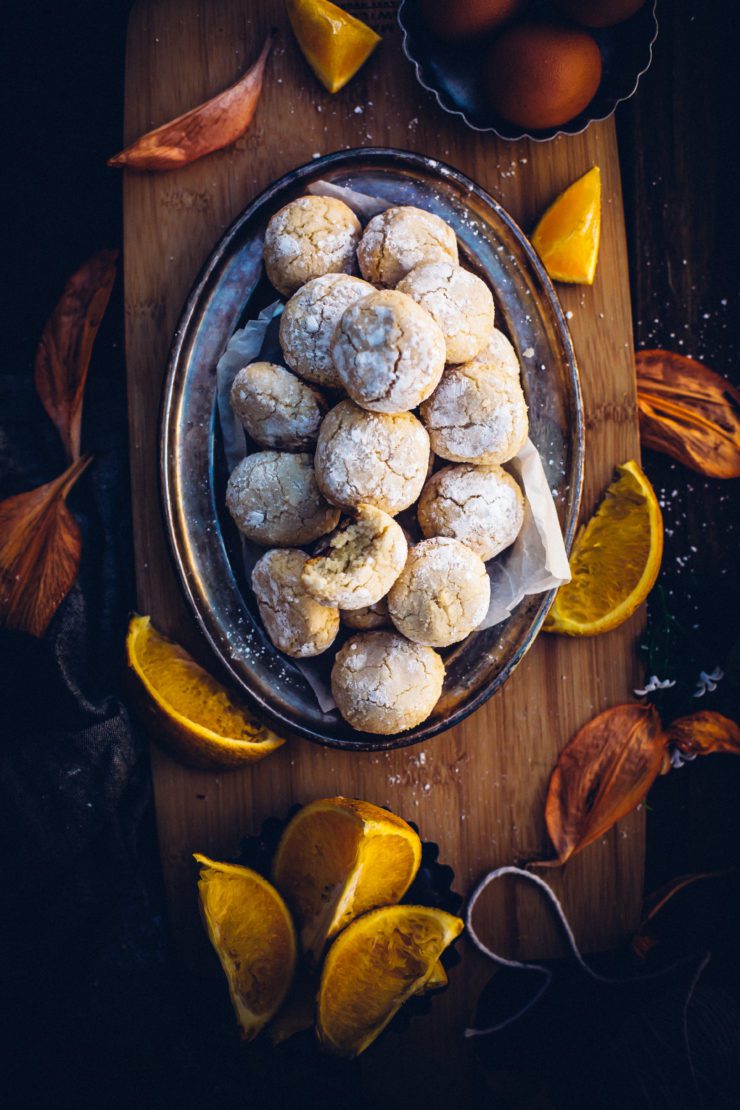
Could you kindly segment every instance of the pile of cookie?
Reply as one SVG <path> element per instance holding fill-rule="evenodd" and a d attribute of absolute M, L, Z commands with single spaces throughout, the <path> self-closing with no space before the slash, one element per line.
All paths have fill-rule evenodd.
<path fill-rule="evenodd" d="M 484 564 L 514 542 L 523 522 L 523 498 L 518 484 L 501 466 L 520 451 L 529 430 L 517 356 L 507 338 L 494 327 L 494 300 L 486 282 L 460 266 L 454 230 L 436 215 L 412 206 L 394 206 L 371 218 L 364 232 L 352 209 L 335 197 L 303 196 L 274 214 L 265 232 L 264 259 L 268 279 L 287 300 L 278 331 L 284 365 L 261 361 L 240 369 L 232 385 L 231 405 L 257 449 L 241 461 L 230 476 L 225 500 L 236 525 L 249 540 L 269 548 L 253 568 L 252 585 L 267 634 L 278 649 L 297 659 L 327 651 L 343 624 L 353 631 L 336 655 L 330 680 L 338 710 L 354 729 L 391 735 L 415 726 L 430 715 L 442 691 L 445 669 L 437 650 L 461 641 L 484 621 L 490 602 L 490 581 Z"/>

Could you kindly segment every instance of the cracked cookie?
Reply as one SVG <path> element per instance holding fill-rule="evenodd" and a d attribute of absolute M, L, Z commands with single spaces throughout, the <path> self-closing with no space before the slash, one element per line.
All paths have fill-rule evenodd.
<path fill-rule="evenodd" d="M 294 454 L 272 451 L 263 451 L 248 456 L 236 466 L 228 481 L 226 493 L 226 504 L 236 525 L 247 538 L 259 544 L 286 546 L 308 543 L 333 530 L 339 521 L 340 512 L 324 500 L 316 482 L 312 456 L 307 453 Z"/>
<path fill-rule="evenodd" d="M 434 393 L 421 407 L 421 417 L 429 432 L 433 452 L 450 461 L 486 464 L 507 462 L 518 452 L 525 442 L 528 432 L 527 405 L 518 379 L 492 365 L 474 361 L 447 369 Z"/>
<path fill-rule="evenodd" d="M 495 556 L 512 544 L 520 531 L 524 516 L 524 498 L 516 481 L 498 465 L 479 466 L 465 464 L 445 467 L 434 474 L 425 486 L 417 507 L 417 519 L 425 537 L 445 536 L 460 540 L 485 561 Z"/>
<path fill-rule="evenodd" d="M 301 550 L 281 548 L 269 550 L 260 558 L 253 569 L 251 581 L 262 620 L 268 635 L 274 646 L 293 658 L 305 658 L 315 656 L 327 650 L 333 642 L 339 629 L 339 614 L 338 609 L 319 604 L 303 586 L 301 576 L 308 556 Z"/>
<path fill-rule="evenodd" d="M 423 262 L 443 260 L 458 264 L 458 248 L 455 233 L 441 218 L 427 211 L 411 206 L 393 206 L 369 220 L 357 250 L 357 255 L 362 277 L 375 284 L 393 287 L 413 268 Z"/>
<path fill-rule="evenodd" d="M 368 412 L 348 400 L 341 402 L 326 415 L 320 428 L 315 457 L 316 480 L 321 491 L 330 502 L 346 509 L 353 509 L 362 503 L 373 505 L 393 516 L 412 505 L 417 499 L 426 479 L 430 452 L 428 435 L 422 424 L 410 413 L 385 414 Z"/>
<path fill-rule="evenodd" d="M 422 541 L 410 549 L 406 566 L 389 593 L 388 602 L 390 617 L 397 630 L 416 643 L 437 647 L 444 647 L 460 641 L 481 624 L 487 613 L 490 599 L 490 581 L 482 559 L 459 540 L 446 537 L 436 537 Z"/>
<path fill-rule="evenodd" d="M 230 394 L 231 407 L 250 437 L 263 447 L 291 450 L 301 450 L 312 446 L 316 441 L 320 425 L 328 406 L 322 395 L 283 367 L 269 362 L 255 362 L 239 370 L 234 380 Z"/>
<path fill-rule="evenodd" d="M 482 349 L 472 361 L 475 365 L 487 365 L 493 367 L 503 374 L 512 377 L 516 382 L 520 382 L 521 367 L 515 351 L 509 339 L 499 330 L 494 328 L 488 340 Z"/>
<path fill-rule="evenodd" d="M 446 346 L 446 362 L 455 364 L 468 361 L 476 357 L 490 338 L 494 321 L 494 303 L 491 291 L 479 277 L 461 267 L 446 261 L 419 264 L 399 282 L 397 289 L 408 295 L 431 315 L 442 330 Z"/>
<path fill-rule="evenodd" d="M 360 504 L 355 519 L 344 524 L 330 537 L 327 551 L 308 560 L 302 572 L 302 582 L 310 594 L 320 603 L 350 610 L 368 607 L 377 603 L 386 595 L 404 567 L 408 551 L 408 545 L 402 528 L 393 518 L 383 511 L 370 505 Z"/>
<path fill-rule="evenodd" d="M 335 332 L 344 311 L 360 298 L 373 292 L 373 287 L 362 279 L 345 274 L 331 273 L 312 279 L 296 292 L 286 305 L 280 320 L 279 338 L 286 364 L 297 374 L 309 381 L 331 388 L 342 387 L 332 358 L 331 347 Z"/>
<path fill-rule="evenodd" d="M 432 394 L 440 379 L 445 365 L 445 343 L 442 331 L 430 315 L 408 296 L 395 290 L 381 290 L 362 298 L 349 307 L 342 316 L 332 344 L 332 356 L 340 380 L 350 397 L 362 407 L 374 412 L 397 413 L 413 409 Z"/>
<path fill-rule="evenodd" d="M 444 665 L 439 655 L 431 648 L 410 642 L 395 632 L 362 632 L 350 638 L 337 653 L 331 676 L 332 692 L 339 711 L 347 722 L 355 728 L 376 734 L 389 735 L 417 726 L 429 716 L 440 696 L 444 679 Z"/>
<path fill-rule="evenodd" d="M 386 598 L 382 598 L 376 604 L 358 609 L 341 611 L 340 616 L 342 622 L 349 628 L 360 631 L 375 630 L 390 625 L 390 620 Z"/>
<path fill-rule="evenodd" d="M 266 229 L 263 255 L 268 278 L 275 288 L 283 295 L 290 296 L 301 286 L 313 278 L 332 272 L 351 273 L 355 266 L 355 253 L 361 234 L 361 226 L 356 216 L 348 206 L 338 199 L 320 196 L 305 196 L 289 203 L 272 216 Z"/>

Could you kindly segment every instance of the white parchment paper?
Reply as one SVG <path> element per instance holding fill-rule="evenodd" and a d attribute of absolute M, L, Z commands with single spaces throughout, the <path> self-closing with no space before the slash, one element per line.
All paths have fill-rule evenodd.
<path fill-rule="evenodd" d="M 488 628 L 505 620 L 525 597 L 548 591 L 570 581 L 570 571 L 561 529 L 554 501 L 539 454 L 528 438 L 525 444 L 518 453 L 505 467 L 519 483 L 525 498 L 525 510 L 522 528 L 514 544 L 499 556 L 488 561 L 486 565 L 491 581 L 491 599 L 488 613 L 480 628 Z"/>
<path fill-rule="evenodd" d="M 486 564 L 491 582 L 491 598 L 487 616 L 479 627 L 485 629 L 505 621 L 524 597 L 549 591 L 570 580 L 568 560 L 555 504 L 538 451 L 530 439 L 505 467 L 519 483 L 525 498 L 524 522 L 518 538 L 510 548 Z M 229 403 L 231 386 L 238 370 L 258 358 L 278 362 L 282 360 L 277 335 L 277 322 L 284 305 L 277 301 L 260 311 L 259 316 L 234 333 L 217 365 L 217 405 L 229 473 L 247 453 L 247 438 Z M 389 202 L 324 182 L 315 182 L 308 190 L 318 195 L 331 195 L 343 200 L 362 218 L 367 219 L 390 206 Z M 293 664 L 306 676 L 324 713 L 336 708 L 325 675 L 326 668 L 319 657 L 315 660 L 292 660 Z M 242 546 L 247 579 L 264 549 L 242 537 Z"/>

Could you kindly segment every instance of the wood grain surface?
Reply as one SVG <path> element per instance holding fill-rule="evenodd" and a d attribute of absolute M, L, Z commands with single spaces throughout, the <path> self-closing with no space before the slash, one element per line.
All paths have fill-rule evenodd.
<path fill-rule="evenodd" d="M 131 14 L 127 46 L 125 143 L 210 96 L 229 84 L 253 61 L 270 26 L 277 23 L 280 33 L 267 70 L 264 93 L 251 129 L 233 147 L 176 172 L 159 175 L 126 175 L 124 190 L 126 344 L 138 606 L 163 630 L 213 666 L 181 596 L 165 539 L 159 495 L 157 449 L 160 396 L 169 345 L 190 286 L 217 239 L 241 210 L 273 179 L 318 154 L 358 146 L 396 146 L 432 155 L 462 170 L 495 196 L 527 230 L 557 192 L 596 162 L 601 166 L 604 192 L 601 256 L 593 288 L 559 286 L 578 354 L 586 414 L 587 454 L 582 514 L 589 515 L 619 461 L 638 456 L 628 272 L 615 130 L 611 121 L 547 144 L 507 143 L 469 131 L 418 87 L 391 23 L 392 3 L 367 5 L 369 21 L 389 29 L 374 57 L 346 89 L 331 98 L 312 77 L 286 25 L 281 5 L 262 0 L 141 0 Z M 235 853 L 241 835 L 257 830 L 263 819 L 316 797 L 338 793 L 368 798 L 418 823 L 422 836 L 440 844 L 440 858 L 455 868 L 455 888 L 464 895 L 484 872 L 497 865 L 548 854 L 542 807 L 548 775 L 560 749 L 579 726 L 599 710 L 628 699 L 639 675 L 634 643 L 644 620 L 640 613 L 619 630 L 581 643 L 542 635 L 503 690 L 466 722 L 423 746 L 385 754 L 348 754 L 294 742 L 253 768 L 229 775 L 187 771 L 153 748 L 152 755 L 158 830 L 173 929 L 189 966 L 212 972 L 197 916 L 193 850 L 218 856 Z M 547 872 L 586 951 L 621 941 L 636 922 L 642 895 L 644 838 L 643 815 L 637 812 L 560 871 Z M 465 1051 L 459 1031 L 470 1021 L 477 994 L 493 970 L 463 941 L 463 963 L 452 975 L 450 988 L 403 1038 L 388 1036 L 365 1059 L 368 1097 L 392 1069 L 399 1096 L 423 1074 L 433 1107 L 449 1099 L 449 1061 Z M 480 930 L 499 951 L 528 958 L 559 951 L 559 940 L 545 908 L 531 892 L 512 885 L 491 893 L 481 911 Z"/>

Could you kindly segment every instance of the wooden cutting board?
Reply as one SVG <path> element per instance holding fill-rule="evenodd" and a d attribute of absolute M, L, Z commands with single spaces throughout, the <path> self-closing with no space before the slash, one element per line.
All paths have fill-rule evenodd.
<path fill-rule="evenodd" d="M 271 24 L 280 27 L 256 117 L 248 133 L 233 146 L 174 173 L 124 176 L 126 338 L 130 416 L 131 464 L 138 604 L 162 631 L 184 643 L 207 664 L 214 665 L 183 600 L 170 558 L 160 504 L 157 453 L 160 396 L 170 342 L 189 289 L 214 244 L 241 210 L 276 177 L 319 154 L 357 146 L 393 146 L 429 154 L 459 168 L 495 196 L 526 229 L 560 190 L 595 163 L 601 166 L 604 192 L 601 256 L 593 288 L 558 286 L 578 353 L 586 414 L 587 454 L 582 514 L 589 515 L 618 463 L 638 454 L 628 268 L 614 121 L 593 125 L 583 134 L 546 143 L 507 143 L 472 131 L 445 113 L 415 82 L 411 66 L 402 55 L 393 2 L 363 5 L 364 15 L 385 37 L 373 58 L 343 92 L 331 97 L 314 79 L 291 36 L 281 3 L 258 0 L 142 0 L 132 9 L 127 46 L 125 142 L 208 98 L 230 83 L 254 60 Z M 241 835 L 258 830 L 263 819 L 317 797 L 343 793 L 386 805 L 419 825 L 422 836 L 440 844 L 440 858 L 455 868 L 455 888 L 464 895 L 488 868 L 549 853 L 542 809 L 548 775 L 562 746 L 596 711 L 629 699 L 639 676 L 635 645 L 644 618 L 638 614 L 621 629 L 590 641 L 541 636 L 504 689 L 462 725 L 420 747 L 382 754 L 348 754 L 295 741 L 252 769 L 226 774 L 189 772 L 155 749 L 151 752 L 159 836 L 173 932 L 190 967 L 213 973 L 198 921 L 193 850 L 224 857 L 236 852 Z M 547 873 L 586 951 L 621 942 L 637 921 L 642 895 L 644 833 L 642 813 L 633 815 L 561 870 Z M 365 1058 L 367 1096 L 393 1072 L 399 1099 L 426 1078 L 431 1107 L 461 1093 L 459 1072 L 451 1089 L 445 1085 L 464 1049 L 460 1034 L 492 969 L 463 941 L 464 960 L 427 1018 L 416 1019 L 407 1035 L 386 1037 Z M 532 957 L 559 951 L 559 939 L 546 910 L 530 889 L 514 884 L 492 890 L 481 910 L 481 930 L 500 952 Z"/>

